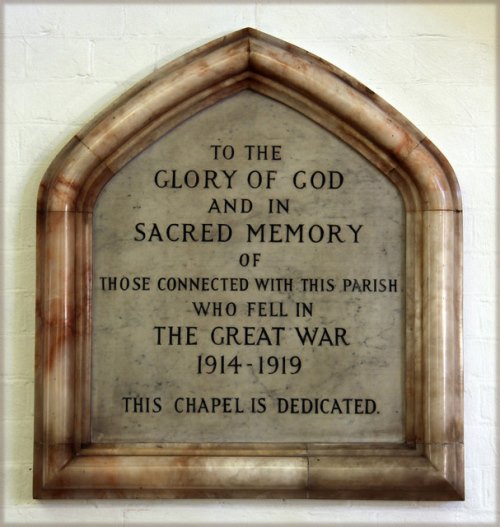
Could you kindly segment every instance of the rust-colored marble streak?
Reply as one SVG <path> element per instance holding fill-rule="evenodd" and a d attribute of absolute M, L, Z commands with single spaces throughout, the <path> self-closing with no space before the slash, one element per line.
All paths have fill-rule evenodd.
<path fill-rule="evenodd" d="M 248 27 L 218 39 L 164 66 L 128 91 L 84 128 L 65 147 L 50 166 L 39 188 L 37 232 L 36 385 L 34 494 L 36 498 L 187 498 L 198 497 L 414 499 L 459 500 L 464 498 L 463 467 L 462 304 L 462 247 L 461 198 L 456 178 L 447 161 L 432 143 L 399 113 L 370 90 L 334 66 L 298 48 Z M 362 154 L 398 187 L 407 211 L 407 318 L 406 445 L 267 444 L 259 445 L 158 445 L 154 448 L 137 445 L 89 445 L 92 211 L 100 191 L 125 163 L 178 124 L 212 104 L 246 88 L 289 105 L 342 139 Z"/>

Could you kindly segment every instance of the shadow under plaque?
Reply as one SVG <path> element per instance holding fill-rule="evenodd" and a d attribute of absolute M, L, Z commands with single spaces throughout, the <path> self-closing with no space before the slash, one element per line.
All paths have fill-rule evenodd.
<path fill-rule="evenodd" d="M 37 213 L 37 303 L 34 498 L 278 498 L 463 500 L 462 251 L 461 198 L 454 172 L 437 148 L 397 111 L 346 73 L 298 48 L 253 29 L 244 29 L 208 44 L 159 69 L 122 96 L 79 132 L 56 157 L 40 185 Z"/>

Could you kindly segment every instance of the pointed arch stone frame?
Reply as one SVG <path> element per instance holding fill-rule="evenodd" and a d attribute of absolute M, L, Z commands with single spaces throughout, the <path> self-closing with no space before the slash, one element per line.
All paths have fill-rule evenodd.
<path fill-rule="evenodd" d="M 436 147 L 397 111 L 363 85 L 334 66 L 298 48 L 249 27 L 204 45 L 158 70 L 124 94 L 83 129 L 63 149 L 50 166 L 39 188 L 37 215 L 36 400 L 35 417 L 34 498 L 290 498 L 459 500 L 464 498 L 463 459 L 462 300 L 462 208 L 458 184 L 450 165 Z M 92 210 L 101 189 L 128 161 L 185 119 L 229 96 L 247 88 L 288 105 L 342 139 L 374 164 L 400 190 L 406 210 L 406 435 L 405 444 L 317 444 L 313 443 L 100 445 L 90 443 L 90 393 L 92 238 Z"/>

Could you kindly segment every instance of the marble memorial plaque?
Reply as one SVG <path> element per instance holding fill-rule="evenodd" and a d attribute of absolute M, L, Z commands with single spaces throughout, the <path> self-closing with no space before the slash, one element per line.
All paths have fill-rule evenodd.
<path fill-rule="evenodd" d="M 248 90 L 215 105 L 177 127 L 129 163 L 104 188 L 95 207 L 93 229 L 92 442 L 403 442 L 404 418 L 404 207 L 397 188 L 362 156 L 333 135 L 289 107 Z"/>
<path fill-rule="evenodd" d="M 247 27 L 210 43 L 153 72 L 86 125 L 54 159 L 40 185 L 37 209 L 37 275 L 34 494 L 35 498 L 266 498 L 460 500 L 464 495 L 463 458 L 462 296 L 461 193 L 451 166 L 427 137 L 369 89 L 334 66 L 276 38 Z"/>

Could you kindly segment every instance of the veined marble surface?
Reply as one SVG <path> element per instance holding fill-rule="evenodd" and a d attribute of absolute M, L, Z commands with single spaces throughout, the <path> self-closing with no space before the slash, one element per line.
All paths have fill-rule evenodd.
<path fill-rule="evenodd" d="M 452 168 L 436 146 L 391 106 L 348 74 L 299 48 L 249 27 L 218 39 L 160 68 L 119 98 L 70 140 L 50 165 L 39 187 L 37 215 L 36 387 L 35 412 L 34 498 L 265 498 L 464 500 L 462 317 L 462 210 L 460 190 Z M 102 443 L 91 438 L 91 389 L 92 329 L 98 318 L 108 326 L 109 342 L 100 355 L 110 359 L 101 388 L 114 389 L 111 373 L 133 371 L 132 344 L 145 345 L 140 333 L 146 315 L 156 313 L 152 299 L 113 300 L 121 309 L 128 302 L 130 312 L 135 313 L 135 326 L 128 320 L 118 325 L 131 334 L 115 338 L 115 355 L 112 350 L 113 334 L 103 312 L 94 312 L 92 243 L 94 207 L 101 190 L 135 156 L 197 113 L 247 88 L 281 102 L 338 136 L 377 167 L 400 192 L 406 212 L 405 275 L 405 442 L 384 443 L 382 434 L 361 442 L 354 435 L 344 444 L 330 432 L 326 443 L 268 441 L 229 443 L 235 422 L 214 413 L 214 428 L 224 432 L 224 441 L 212 443 L 172 443 L 167 436 L 161 443 Z M 256 270 L 266 271 L 265 261 L 285 261 L 289 245 L 279 242 L 283 222 L 274 227 L 267 223 L 266 235 L 275 238 Z M 346 335 L 353 330 L 332 320 L 349 312 L 336 300 L 328 305 L 329 320 L 350 343 L 331 348 L 354 350 Z M 319 255 L 319 247 L 295 252 L 288 264 L 303 272 L 297 257 L 313 266 L 329 265 Z M 159 262 L 150 263 L 152 269 L 192 260 L 189 256 L 201 251 L 193 242 L 178 259 L 173 249 Z M 141 203 L 134 202 L 129 211 L 120 202 L 112 212 L 123 219 L 122 241 L 130 242 L 130 231 L 125 231 Z M 382 414 L 361 412 L 371 398 L 348 398 L 356 409 L 335 417 L 368 417 Z M 156 362 L 146 370 L 148 387 L 169 370 Z M 243 383 L 233 383 L 231 396 L 208 399 L 227 403 L 227 417 Z M 151 420 L 150 429 L 164 432 L 183 430 L 167 418 L 165 427 Z M 205 200 L 190 198 L 185 210 L 207 212 Z M 322 189 L 321 200 L 333 214 L 335 199 Z M 200 267 L 225 272 L 224 261 L 218 266 L 207 257 Z M 236 248 L 249 250 L 240 233 L 231 239 Z M 360 224 L 327 223 L 335 234 L 342 225 L 355 226 L 361 237 Z M 120 262 L 120 249 L 108 250 L 108 261 Z M 303 434 L 312 439 L 315 431 L 304 418 Z M 366 374 L 367 386 L 380 388 L 380 380 Z M 182 310 L 162 312 L 164 317 L 182 318 Z M 388 376 L 382 385 L 389 390 L 398 384 Z M 320 317 L 319 300 L 313 297 L 314 317 Z M 344 399 L 324 397 L 325 402 L 340 406 Z M 226 389 L 227 377 L 218 377 L 217 389 Z M 256 191 L 257 197 L 279 191 L 275 188 Z M 260 428 L 275 421 L 266 412 Z M 190 140 L 184 154 L 195 161 Z M 363 264 L 371 268 L 376 258 L 363 257 Z M 147 395 L 136 393 L 125 397 L 144 397 L 137 402 L 145 405 Z M 173 372 L 169 379 L 189 389 Z M 366 203 L 381 204 L 371 192 Z M 258 433 L 248 426 L 247 442 Z M 332 263 L 349 261 L 340 257 L 327 259 Z M 257 110 L 250 108 L 248 120 L 253 120 Z M 142 250 L 141 259 L 146 260 L 151 250 Z M 302 397 L 290 394 L 289 401 L 300 401 Z M 356 242 L 343 255 L 356 252 Z M 325 362 L 313 372 L 321 376 Z M 176 200 L 176 209 L 182 208 L 183 200 Z M 325 357 L 315 349 L 309 355 Z M 114 309 L 115 324 L 121 314 Z M 203 237 L 210 240 L 210 226 Z M 188 353 L 176 356 L 187 361 Z"/>
<path fill-rule="evenodd" d="M 393 184 L 363 157 L 327 131 L 290 108 L 253 92 L 245 91 L 207 109 L 180 125 L 126 165 L 104 188 L 95 207 L 93 230 L 93 311 L 91 405 L 92 442 L 404 442 L 405 223 L 402 199 Z M 235 278 L 235 291 L 162 291 L 158 288 L 186 278 Z M 168 241 L 165 228 L 173 223 L 194 225 L 194 237 L 202 237 L 202 225 L 207 223 L 205 241 Z M 214 302 L 235 303 L 235 316 L 197 316 L 193 303 Z M 148 290 L 110 291 L 107 277 L 126 278 L 147 277 Z M 253 204 L 250 213 L 216 213 L 213 198 L 222 209 L 224 200 L 244 199 Z M 247 145 L 280 145 L 272 159 L 249 159 Z M 185 343 L 168 345 L 168 326 L 181 327 Z M 288 213 L 269 213 L 269 199 L 288 200 Z M 212 145 L 233 145 L 235 158 L 223 159 L 222 148 L 216 161 Z M 289 279 L 275 283 L 275 291 L 259 291 L 256 279 Z M 240 266 L 241 254 L 259 254 L 257 266 Z M 312 304 L 312 315 L 296 316 L 296 302 Z M 310 176 L 316 171 L 332 175 L 333 189 L 321 188 L 322 175 Z M 318 329 L 313 344 L 301 344 L 305 329 Z M 261 223 L 266 226 L 248 241 L 249 225 L 255 230 Z M 230 346 L 216 343 L 235 330 Z M 209 373 L 213 364 L 207 356 L 217 357 L 217 372 Z M 305 411 L 322 400 L 320 413 Z M 293 186 L 293 175 L 300 170 L 306 171 L 297 178 L 298 189 Z M 183 229 L 174 225 L 170 232 L 175 239 Z M 239 364 L 237 375 L 229 362 L 235 357 Z M 219 372 L 223 355 L 226 373 Z"/>

